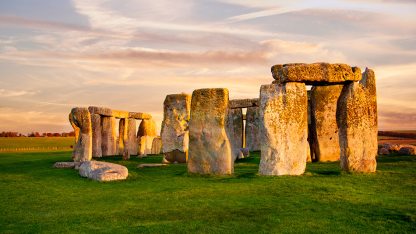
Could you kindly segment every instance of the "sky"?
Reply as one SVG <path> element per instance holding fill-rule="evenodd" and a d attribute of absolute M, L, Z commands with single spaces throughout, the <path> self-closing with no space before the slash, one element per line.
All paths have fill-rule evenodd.
<path fill-rule="evenodd" d="M 163 101 L 166 95 L 185 92 L 191 94 L 193 90 L 201 88 L 229 88 L 231 98 L 258 98 L 260 86 L 274 81 L 269 70 L 272 65 L 297 62 L 308 63 L 319 62 L 344 63 L 359 67 L 363 70 L 367 67 L 374 69 L 377 79 L 379 130 L 416 129 L 416 0 L 303 0 L 282 1 L 278 0 L 122 0 L 0 0 L 0 131 L 33 132 L 60 132 L 73 130 L 68 121 L 68 114 L 72 107 L 104 106 L 115 109 L 150 113 L 159 125 L 163 117 Z"/>

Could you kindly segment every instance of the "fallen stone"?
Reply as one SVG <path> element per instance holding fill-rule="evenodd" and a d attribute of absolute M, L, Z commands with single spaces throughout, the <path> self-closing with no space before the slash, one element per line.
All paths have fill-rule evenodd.
<path fill-rule="evenodd" d="M 56 162 L 53 166 L 53 168 L 74 168 L 79 167 L 79 165 L 83 162 Z"/>
<path fill-rule="evenodd" d="M 301 83 L 287 83 L 281 84 L 262 85 L 260 91 L 260 110 L 261 128 L 260 132 L 261 152 L 261 157 L 259 171 L 259 175 L 300 175 L 304 173 L 306 166 L 308 142 L 307 141 L 307 94 L 305 84 Z"/>
<path fill-rule="evenodd" d="M 189 144 L 189 139 L 188 122 L 190 118 L 190 114 L 191 96 L 187 94 L 170 94 L 172 95 L 167 95 L 164 101 L 164 118 L 162 124 L 161 136 L 162 142 L 162 150 L 165 155 L 165 159 L 172 162 L 179 160 L 181 162 L 186 162 L 188 152 Z"/>
<path fill-rule="evenodd" d="M 339 137 L 341 152 L 340 160 L 342 170 L 349 172 L 358 172 L 367 173 L 376 171 L 376 158 L 378 151 L 377 137 L 378 133 L 377 124 L 377 112 L 376 91 L 375 76 L 373 70 L 367 69 L 363 74 L 363 78 L 359 83 L 355 82 L 345 85 L 338 100 L 337 121 L 339 128 Z"/>
<path fill-rule="evenodd" d="M 79 173 L 82 177 L 86 177 L 101 182 L 106 181 L 125 180 L 128 176 L 128 169 L 124 166 L 112 163 L 95 161 L 89 161 L 82 163 L 79 168 Z"/>
<path fill-rule="evenodd" d="M 101 138 L 102 138 L 101 120 L 101 116 L 97 114 L 92 113 L 91 115 L 92 135 L 92 156 L 95 157 L 102 157 L 102 142 Z"/>
<path fill-rule="evenodd" d="M 311 90 L 310 108 L 311 124 L 311 136 L 314 146 L 312 147 L 314 150 L 315 161 L 328 162 L 338 161 L 340 157 L 339 135 L 337 123 L 336 119 L 337 103 L 343 87 L 342 85 L 332 85 L 330 86 L 314 86 Z"/>
<path fill-rule="evenodd" d="M 140 164 L 136 167 L 139 168 L 154 167 L 161 167 L 168 166 L 168 164 L 158 163 L 153 163 L 151 164 Z"/>
<path fill-rule="evenodd" d="M 194 91 L 192 95 L 191 108 L 191 116 L 189 124 L 189 145 L 188 172 L 200 174 L 208 174 L 225 175 L 233 173 L 233 162 L 231 154 L 231 147 L 226 130 L 226 123 L 228 116 L 229 93 L 227 89 L 199 89 Z"/>
<path fill-rule="evenodd" d="M 401 146 L 399 151 L 398 152 L 399 154 L 404 155 L 416 155 L 416 146 L 410 145 L 403 145 L 405 146 Z"/>
<path fill-rule="evenodd" d="M 255 99 L 237 99 L 231 100 L 229 101 L 229 105 L 230 109 L 238 109 L 252 107 L 258 107 L 259 105 L 259 99 L 257 98 L 253 98 Z"/>
<path fill-rule="evenodd" d="M 88 161 L 92 159 L 92 136 L 91 117 L 89 112 L 87 108 L 77 108 L 72 108 L 70 116 L 70 121 L 72 125 L 78 127 L 75 130 L 79 131 L 79 135 L 72 153 L 72 158 L 75 162 L 79 162 Z"/>
<path fill-rule="evenodd" d="M 339 84 L 346 83 L 344 82 L 359 81 L 361 78 L 361 70 L 357 67 L 351 67 L 345 64 L 314 63 L 312 64 L 290 64 L 276 65 L 272 66 L 271 71 L 274 79 L 279 83 L 296 82 L 300 82 L 304 83 L 308 85 L 318 85 Z"/>
<path fill-rule="evenodd" d="M 229 109 L 229 110 L 226 129 L 231 146 L 233 160 L 235 161 L 236 159 L 242 157 L 240 156 L 241 152 L 240 150 L 243 146 L 243 137 L 244 131 L 243 116 L 242 109 Z"/>
<path fill-rule="evenodd" d="M 117 151 L 117 142 L 116 125 L 116 121 L 115 117 L 111 117 L 103 116 L 101 117 L 102 127 L 102 155 L 105 156 L 111 156 L 116 155 Z"/>
<path fill-rule="evenodd" d="M 260 149 L 260 120 L 259 107 L 249 107 L 248 109 L 247 107 L 246 118 L 245 135 L 246 147 L 251 151 L 259 151 Z"/>

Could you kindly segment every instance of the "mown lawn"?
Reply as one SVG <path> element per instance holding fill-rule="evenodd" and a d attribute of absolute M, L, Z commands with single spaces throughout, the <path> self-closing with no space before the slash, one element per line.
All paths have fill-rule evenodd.
<path fill-rule="evenodd" d="M 51 152 L 47 153 L 0 153 L 0 233 L 70 232 L 75 233 L 129 233 L 133 232 L 148 233 L 299 233 L 320 233 L 334 232 L 343 233 L 416 233 L 416 156 L 387 156 L 378 158 L 378 172 L 370 175 L 340 173 L 338 163 L 318 163 L 308 164 L 307 171 L 304 176 L 262 177 L 257 175 L 259 154 L 255 152 L 254 157 L 240 161 L 235 166 L 235 175 L 226 177 L 215 177 L 193 176 L 187 174 L 185 165 L 176 164 L 161 168 L 136 168 L 137 164 L 143 162 L 161 162 L 161 156 L 153 156 L 142 159 L 135 158 L 129 161 L 122 161 L 120 157 L 105 160 L 126 165 L 129 169 L 129 179 L 121 182 L 101 183 L 81 178 L 75 169 L 53 169 L 52 164 L 57 161 L 69 161 L 71 152 Z"/>
<path fill-rule="evenodd" d="M 30 150 L 44 150 L 49 151 L 56 148 L 58 149 L 70 150 L 70 147 L 75 144 L 75 137 L 0 137 L 0 150 L 5 151 L 5 150 L 9 151 Z"/>

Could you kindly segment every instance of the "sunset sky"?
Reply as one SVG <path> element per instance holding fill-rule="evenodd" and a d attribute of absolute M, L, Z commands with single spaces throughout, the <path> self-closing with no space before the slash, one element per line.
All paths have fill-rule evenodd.
<path fill-rule="evenodd" d="M 379 129 L 416 129 L 416 1 L 348 0 L 290 1 L 260 0 L 150 0 L 0 0 L 0 131 L 15 131 L 26 133 L 33 131 L 63 132 L 72 130 L 68 120 L 68 113 L 72 107 L 96 105 L 124 110 L 151 113 L 160 124 L 163 114 L 163 100 L 167 94 L 184 92 L 189 93 L 198 88 L 225 87 L 230 90 L 230 98 L 258 98 L 260 85 L 273 82 L 269 67 L 275 64 L 299 62 L 318 62 L 345 63 L 363 68 L 369 67 L 374 69 L 377 77 L 379 120 Z"/>

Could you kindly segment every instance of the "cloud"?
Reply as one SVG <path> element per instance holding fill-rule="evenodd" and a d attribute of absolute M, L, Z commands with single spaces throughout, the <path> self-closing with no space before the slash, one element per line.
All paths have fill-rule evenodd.
<path fill-rule="evenodd" d="M 0 89 L 0 97 L 14 97 L 27 96 L 32 95 L 36 93 L 35 91 L 19 90 L 12 90 Z"/>

